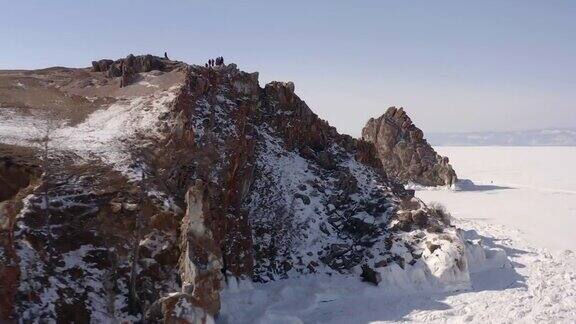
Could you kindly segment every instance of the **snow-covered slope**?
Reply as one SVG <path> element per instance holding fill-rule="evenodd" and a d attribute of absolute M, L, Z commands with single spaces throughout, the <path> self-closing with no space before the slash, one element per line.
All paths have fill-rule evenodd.
<path fill-rule="evenodd" d="M 576 160 L 576 151 L 571 148 L 466 148 L 436 147 L 438 151 L 451 157 L 462 176 L 468 178 L 459 190 L 421 188 L 415 194 L 428 202 L 438 201 L 444 203 L 455 218 L 454 223 L 464 230 L 462 234 L 466 240 L 483 244 L 486 254 L 470 255 L 471 289 L 443 292 L 422 285 L 414 278 L 407 278 L 407 272 L 387 271 L 386 276 L 396 278 L 385 285 L 376 287 L 366 286 L 354 277 L 328 277 L 317 276 L 281 281 L 265 285 L 257 284 L 248 287 L 243 283 L 228 287 L 224 293 L 223 316 L 218 320 L 223 323 L 383 323 L 405 321 L 429 323 L 573 323 L 576 318 L 576 238 L 573 234 L 576 205 L 576 179 L 573 174 L 566 174 Z"/>

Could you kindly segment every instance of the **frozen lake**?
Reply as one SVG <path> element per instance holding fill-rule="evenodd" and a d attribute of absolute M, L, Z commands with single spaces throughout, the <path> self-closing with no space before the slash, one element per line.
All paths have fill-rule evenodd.
<path fill-rule="evenodd" d="M 523 238 L 531 242 L 536 246 L 557 250 L 574 249 L 576 242 L 576 147 L 435 147 L 441 155 L 448 156 L 460 179 L 471 179 L 477 186 L 465 191 L 427 190 L 418 191 L 416 195 L 426 202 L 437 201 L 446 206 L 453 216 L 463 219 L 480 219 L 514 228 L 520 231 Z"/>

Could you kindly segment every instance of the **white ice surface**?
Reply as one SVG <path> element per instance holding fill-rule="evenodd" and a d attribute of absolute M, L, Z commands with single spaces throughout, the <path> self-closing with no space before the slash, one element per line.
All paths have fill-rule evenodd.
<path fill-rule="evenodd" d="M 576 211 L 576 173 L 570 171 L 576 161 L 576 148 L 515 148 L 460 147 L 456 148 L 439 148 L 440 153 L 448 155 L 461 178 L 470 180 L 459 190 L 418 190 L 416 195 L 427 202 L 438 201 L 445 205 L 455 218 L 454 222 L 464 230 L 463 236 L 472 242 L 480 242 L 488 249 L 483 253 L 474 247 L 468 250 L 472 289 L 464 291 L 446 292 L 425 289 L 413 283 L 403 282 L 400 273 L 393 271 L 398 277 L 391 281 L 384 280 L 378 288 L 361 282 L 356 276 L 307 276 L 264 284 L 255 284 L 252 288 L 238 289 L 237 285 L 223 292 L 223 308 L 218 323 L 380 323 L 406 321 L 433 323 L 574 323 L 576 319 L 576 256 L 574 252 Z"/>
<path fill-rule="evenodd" d="M 520 230 L 522 238 L 527 240 L 539 247 L 562 250 L 567 249 L 573 250 L 576 245 L 576 173 L 573 169 L 576 165 L 576 147 L 438 147 L 439 154 L 448 156 L 460 179 L 470 179 L 474 186 L 465 186 L 463 190 L 455 192 L 443 190 L 424 190 L 416 192 L 418 196 L 426 202 L 437 201 L 445 205 L 453 215 L 459 218 L 473 218 L 508 226 Z"/>

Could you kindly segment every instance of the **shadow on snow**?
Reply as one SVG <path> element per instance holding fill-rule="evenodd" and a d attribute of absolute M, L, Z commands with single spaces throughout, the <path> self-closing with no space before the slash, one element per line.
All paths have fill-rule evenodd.
<path fill-rule="evenodd" d="M 514 248 L 502 244 L 503 239 L 488 237 L 479 234 L 474 230 L 466 230 L 462 232 L 466 240 L 481 240 L 484 246 L 490 248 L 498 248 L 504 250 L 508 259 L 511 263 L 511 267 L 497 268 L 489 268 L 475 273 L 471 273 L 471 282 L 472 288 L 468 290 L 457 291 L 441 293 L 434 293 L 424 292 L 421 294 L 415 293 L 402 296 L 394 296 L 390 297 L 386 296 L 385 300 L 375 300 L 368 306 L 372 310 L 365 313 L 359 309 L 356 323 L 369 323 L 375 321 L 407 321 L 406 315 L 416 311 L 449 311 L 452 307 L 444 301 L 451 296 L 468 293 L 475 293 L 485 291 L 501 291 L 509 289 L 524 289 L 527 287 L 526 282 L 526 278 L 518 273 L 515 269 L 526 267 L 523 264 L 511 261 L 509 257 L 515 257 L 525 254 L 532 254 L 532 252 Z M 377 311 L 380 304 L 381 311 Z"/>
<path fill-rule="evenodd" d="M 455 191 L 460 191 L 464 192 L 471 191 L 482 191 L 503 190 L 514 189 L 516 188 L 505 186 L 501 186 L 490 184 L 476 184 L 470 180 L 468 179 L 459 179 L 456 185 L 456 187 Z"/>

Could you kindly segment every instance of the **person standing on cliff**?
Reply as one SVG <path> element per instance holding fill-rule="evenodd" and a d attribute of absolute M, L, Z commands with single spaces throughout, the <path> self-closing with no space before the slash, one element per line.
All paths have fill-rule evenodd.
<path fill-rule="evenodd" d="M 167 55 L 167 52 L 164 53 L 164 57 L 166 60 L 170 60 L 169 59 Z"/>

